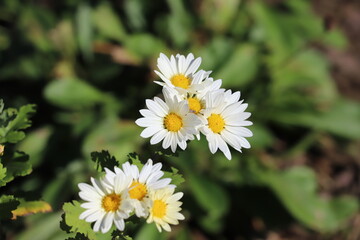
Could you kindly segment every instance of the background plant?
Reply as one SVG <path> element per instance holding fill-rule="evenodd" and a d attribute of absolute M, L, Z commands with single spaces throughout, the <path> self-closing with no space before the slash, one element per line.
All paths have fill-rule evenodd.
<path fill-rule="evenodd" d="M 327 48 L 343 52 L 346 48 L 346 39 L 337 28 L 326 29 L 322 20 L 313 13 L 310 1 L 289 0 L 271 4 L 260 1 L 247 1 L 233 0 L 220 2 L 211 0 L 193 1 L 170 0 L 166 1 L 35 1 L 5 0 L 0 3 L 0 95 L 8 106 L 17 108 L 28 103 L 36 103 L 38 109 L 26 138 L 13 147 L 17 150 L 28 153 L 33 172 L 28 176 L 20 178 L 12 183 L 17 192 L 31 192 L 51 205 L 53 212 L 22 217 L 3 227 L 4 234 L 11 239 L 66 239 L 66 233 L 59 228 L 63 203 L 77 198 L 77 184 L 97 175 L 91 160 L 91 152 L 106 150 L 121 163 L 127 160 L 127 153 L 137 151 L 145 160 L 149 157 L 179 169 L 186 180 L 181 190 L 185 192 L 183 211 L 187 220 L 169 234 L 158 234 L 156 228 L 149 225 L 137 226 L 128 234 L 137 239 L 225 239 L 267 237 L 273 235 L 297 239 L 316 238 L 342 239 L 357 236 L 351 218 L 358 215 L 359 187 L 356 183 L 359 173 L 360 104 L 339 94 L 330 74 L 330 63 L 320 49 Z M 223 87 L 241 91 L 243 97 L 249 105 L 254 136 L 250 140 L 253 147 L 227 161 L 221 154 L 211 155 L 208 150 L 206 140 L 192 141 L 187 150 L 174 157 L 161 153 L 152 155 L 158 149 L 139 136 L 142 129 L 133 123 L 139 116 L 138 110 L 144 107 L 144 99 L 151 98 L 160 92 L 160 88 L 151 82 L 157 78 L 153 72 L 159 52 L 184 54 L 192 52 L 204 60 L 200 68 L 213 70 L 212 77 L 223 79 Z M 1 194 L 7 194 L 3 188 Z"/>

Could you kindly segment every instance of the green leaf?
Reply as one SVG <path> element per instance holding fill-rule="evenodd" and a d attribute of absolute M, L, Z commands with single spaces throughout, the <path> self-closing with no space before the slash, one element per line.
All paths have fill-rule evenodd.
<path fill-rule="evenodd" d="M 94 104 L 103 102 L 107 95 L 102 93 L 98 90 L 84 81 L 74 78 L 65 78 L 63 79 L 58 79 L 51 82 L 47 85 L 44 91 L 44 95 L 47 100 L 51 103 L 57 106 L 69 109 L 80 109 L 93 106 Z"/>
<path fill-rule="evenodd" d="M 282 123 L 293 125 L 305 126 L 314 129 L 314 130 L 327 131 L 333 134 L 351 139 L 360 139 L 360 127 L 358 119 L 360 119 L 360 107 L 358 103 L 352 102 L 348 100 L 343 99 L 339 99 L 330 109 L 325 112 L 308 112 L 286 113 L 287 112 L 280 113 L 274 118 L 278 121 Z"/>
<path fill-rule="evenodd" d="M 30 157 L 29 163 L 34 167 L 34 168 L 40 164 L 43 159 L 45 153 L 46 153 L 49 142 L 49 140 L 53 132 L 53 128 L 50 126 L 44 126 L 42 127 L 37 129 L 27 134 L 26 138 L 19 144 L 18 149 L 19 150 L 27 153 Z"/>
<path fill-rule="evenodd" d="M 177 186 L 180 186 L 181 183 L 185 182 L 185 180 L 182 175 L 178 173 L 178 169 L 177 169 L 173 167 L 171 167 L 172 172 L 164 171 L 164 178 L 170 178 L 172 179 L 171 184 L 173 184 Z"/>
<path fill-rule="evenodd" d="M 25 133 L 23 131 L 19 131 L 27 128 L 31 126 L 31 122 L 29 119 L 35 112 L 36 105 L 30 104 L 21 107 L 18 111 L 16 109 L 10 108 L 2 111 L 0 115 L 0 143 L 4 143 L 6 142 L 13 143 L 17 143 L 25 137 Z"/>
<path fill-rule="evenodd" d="M 166 0 L 171 10 L 171 14 L 167 18 L 167 27 L 168 31 L 173 43 L 178 47 L 184 47 L 191 39 L 191 34 L 193 26 L 192 17 L 186 9 L 182 0 Z"/>
<path fill-rule="evenodd" d="M 133 34 L 128 37 L 125 42 L 125 46 L 127 50 L 133 54 L 136 58 L 143 59 L 154 57 L 156 56 L 166 48 L 165 44 L 159 39 L 150 34 L 146 34 L 145 33 L 141 34 Z"/>
<path fill-rule="evenodd" d="M 202 2 L 202 5 L 200 9 L 201 13 L 200 17 L 202 17 L 205 23 L 205 25 L 216 33 L 223 33 L 228 31 L 230 26 L 232 26 L 233 22 L 235 18 L 239 13 L 240 0 L 230 0 L 224 1 L 208 0 Z"/>
<path fill-rule="evenodd" d="M 118 18 L 118 14 L 114 12 L 113 8 L 109 3 L 105 2 L 104 2 L 94 10 L 93 15 L 94 23 L 101 35 L 108 38 L 121 42 L 125 39 L 127 34 L 119 17 Z"/>
<path fill-rule="evenodd" d="M 5 179 L 7 170 L 3 165 L 3 164 L 0 163 L 0 187 L 5 185 L 7 183 L 2 179 Z"/>
<path fill-rule="evenodd" d="M 130 153 L 129 152 L 128 157 L 132 164 L 136 165 L 140 170 L 142 168 L 144 164 L 141 163 L 140 159 L 138 154 L 134 152 L 135 153 Z"/>
<path fill-rule="evenodd" d="M 258 70 L 259 65 L 259 61 L 257 52 L 257 48 L 253 45 L 249 44 L 244 44 L 237 46 L 233 53 L 223 65 L 224 66 L 218 70 L 215 74 L 214 79 L 222 79 L 224 87 L 228 88 L 235 87 L 241 87 L 245 85 L 254 78 Z"/>
<path fill-rule="evenodd" d="M 12 181 L 15 177 L 20 176 L 25 176 L 31 173 L 32 171 L 32 167 L 30 163 L 28 162 L 29 156 L 23 152 L 18 151 L 11 154 L 12 155 L 5 156 L 3 163 L 7 170 L 5 178 L 2 179 L 3 184 Z"/>
<path fill-rule="evenodd" d="M 42 201 L 26 201 L 22 199 L 21 201 L 20 199 L 20 204 L 16 209 L 12 211 L 13 215 L 14 220 L 15 219 L 19 216 L 24 216 L 35 213 L 42 213 L 51 212 L 52 210 L 51 206 L 46 202 Z"/>
<path fill-rule="evenodd" d="M 249 138 L 248 139 L 252 149 L 263 149 L 272 145 L 274 140 L 274 136 L 271 133 L 268 128 L 267 128 L 263 125 L 260 124 L 262 123 L 257 123 L 257 124 L 250 126 L 249 129 L 253 132 L 253 136 Z"/>
<path fill-rule="evenodd" d="M 333 232 L 339 229 L 345 222 L 348 218 L 355 214 L 358 208 L 358 203 L 356 199 L 352 197 L 341 197 L 330 199 L 323 199 L 316 195 L 316 190 L 317 186 L 314 172 L 310 169 L 306 167 L 295 167 L 282 173 L 269 171 L 260 173 L 259 176 L 263 181 L 263 183 L 271 188 L 283 203 L 288 210 L 300 221 L 311 229 L 322 232 Z"/>
<path fill-rule="evenodd" d="M 14 196 L 10 195 L 2 195 L 0 198 L 0 220 L 11 219 L 13 216 L 12 211 L 15 210 L 20 203 Z"/>
<path fill-rule="evenodd" d="M 80 49 L 87 60 L 89 60 L 93 58 L 92 51 L 93 29 L 92 22 L 91 9 L 89 5 L 84 3 L 79 5 L 76 16 L 77 29 L 78 37 L 78 41 Z"/>
<path fill-rule="evenodd" d="M 36 240 L 47 240 L 52 239 L 50 240 L 62 239 L 62 240 L 66 238 L 64 235 L 65 233 L 62 234 L 60 230 L 59 229 L 59 222 L 61 218 L 61 213 L 59 212 L 55 212 L 57 213 L 49 213 L 45 214 L 32 223 L 32 224 L 18 235 L 16 239 L 19 240 L 25 240 L 34 239 L 34 236 L 36 236 Z M 55 236 L 59 236 L 59 234 L 62 238 Z"/>
<path fill-rule="evenodd" d="M 199 175 L 189 175 L 188 178 L 189 186 L 195 199 L 204 210 L 207 211 L 207 216 L 201 218 L 201 221 L 204 227 L 206 227 L 208 231 L 213 232 L 217 232 L 221 230 L 223 222 L 221 219 L 227 212 L 229 209 L 229 197 L 224 189 L 218 184 L 207 177 Z"/>
<path fill-rule="evenodd" d="M 65 224 L 69 227 L 69 231 L 75 233 L 79 233 L 83 234 L 89 238 L 89 240 L 100 240 L 111 239 L 111 230 L 105 234 L 101 233 L 95 233 L 91 227 L 91 224 L 87 222 L 84 220 L 79 219 L 80 214 L 84 211 L 85 211 L 85 209 L 81 207 L 79 202 L 78 201 L 74 201 L 71 203 L 66 203 L 63 205 L 63 209 L 65 213 L 65 218 L 64 216 Z"/>
<path fill-rule="evenodd" d="M 166 239 L 166 235 L 159 232 L 156 227 L 155 224 L 144 224 L 135 236 L 134 240 L 164 240 Z"/>

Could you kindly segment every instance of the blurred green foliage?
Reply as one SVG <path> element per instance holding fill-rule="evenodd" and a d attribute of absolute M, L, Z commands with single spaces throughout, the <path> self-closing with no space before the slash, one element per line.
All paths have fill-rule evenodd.
<path fill-rule="evenodd" d="M 146 225 L 129 227 L 133 239 L 193 239 L 197 235 L 219 239 L 252 238 L 258 234 L 265 237 L 267 229 L 284 229 L 295 222 L 312 231 L 327 234 L 346 229 L 347 220 L 358 211 L 358 203 L 353 196 L 330 196 L 326 199 L 321 196 L 314 170 L 305 165 L 283 169 L 282 165 L 299 156 L 306 157 L 319 148 L 319 143 L 326 137 L 343 146 L 350 146 L 360 140 L 360 105 L 339 95 L 329 73 L 329 62 L 313 45 L 321 45 L 341 49 L 346 48 L 346 40 L 339 30 L 324 31 L 321 20 L 313 13 L 310 1 L 289 0 L 278 4 L 269 4 L 259 0 L 247 1 L 234 0 L 224 1 L 211 0 L 189 1 L 176 0 L 158 1 L 127 0 L 121 1 L 37 1 L 3 0 L 0 4 L 0 94 L 8 106 L 18 107 L 31 102 L 38 105 L 38 112 L 34 118 L 34 125 L 26 138 L 15 147 L 29 154 L 34 170 L 32 174 L 16 182 L 12 190 L 36 195 L 51 204 L 55 213 L 33 215 L 8 223 L 2 230 L 7 236 L 16 234 L 15 239 L 26 239 L 36 235 L 38 240 L 66 239 L 59 226 L 62 203 L 77 198 L 77 183 L 87 181 L 98 173 L 91 162 L 91 152 L 107 150 L 121 163 L 127 160 L 127 154 L 135 151 L 141 154 L 143 162 L 148 158 L 164 162 L 167 168 L 175 165 L 186 180 L 181 190 L 185 192 L 184 211 L 186 218 L 171 234 L 159 234 L 154 226 Z M 139 136 L 142 129 L 133 124 L 146 100 L 160 93 L 160 87 L 151 82 L 157 78 L 153 72 L 159 52 L 171 54 L 192 52 L 203 59 L 201 68 L 212 71 L 212 77 L 223 79 L 223 87 L 241 91 L 252 115 L 254 137 L 250 139 L 253 148 L 241 154 L 233 152 L 233 159 L 229 162 L 220 154 L 210 155 L 205 139 L 191 142 L 187 150 L 175 156 L 153 153 L 161 149 L 160 145 L 152 146 Z M 266 227 L 258 231 L 250 224 L 253 218 L 260 218 Z M 18 139 L 23 138 L 21 131 L 15 133 Z M 1 205 L 8 200 L 0 198 Z M 0 178 L 4 175 L 0 169 Z"/>

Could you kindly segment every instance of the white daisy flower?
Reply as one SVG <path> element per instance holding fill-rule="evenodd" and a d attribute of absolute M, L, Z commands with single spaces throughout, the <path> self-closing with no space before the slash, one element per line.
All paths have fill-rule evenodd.
<path fill-rule="evenodd" d="M 123 174 L 117 174 L 115 178 L 110 182 L 102 180 L 98 180 L 91 178 L 92 185 L 84 183 L 77 184 L 81 191 L 79 193 L 80 198 L 87 202 L 80 205 L 86 209 L 79 217 L 79 218 L 91 223 L 91 222 L 95 222 L 92 229 L 96 232 L 100 230 L 104 233 L 108 232 L 114 223 L 119 230 L 123 231 L 125 226 L 124 219 L 128 218 L 132 208 L 128 196 L 128 189 L 131 183 L 131 178 L 122 173 Z"/>
<path fill-rule="evenodd" d="M 141 132 L 141 137 L 146 138 L 151 137 L 150 144 L 156 144 L 163 140 L 162 147 L 166 149 L 171 146 L 171 150 L 175 153 L 177 146 L 184 150 L 187 145 L 186 140 L 193 140 L 196 133 L 196 126 L 202 123 L 200 120 L 195 114 L 189 113 L 188 105 L 186 101 L 179 102 L 175 97 L 171 97 L 164 89 L 165 102 L 156 96 L 153 100 L 146 99 L 146 104 L 149 109 L 143 109 L 139 111 L 143 117 L 136 120 L 135 123 L 140 126 L 146 128 Z"/>
<path fill-rule="evenodd" d="M 163 229 L 169 232 L 171 231 L 170 224 L 176 225 L 180 222 L 177 220 L 183 220 L 186 218 L 180 213 L 181 209 L 182 202 L 178 201 L 182 198 L 183 194 L 182 192 L 174 193 L 174 188 L 165 188 L 150 192 L 151 205 L 149 207 L 149 211 L 150 213 L 146 223 L 156 222 L 155 223 L 160 233 Z"/>
<path fill-rule="evenodd" d="M 207 107 L 204 111 L 203 114 L 206 121 L 204 125 L 200 130 L 206 137 L 209 144 L 209 150 L 214 154 L 219 148 L 230 161 L 231 157 L 231 153 L 227 144 L 231 146 L 237 151 L 241 152 L 241 148 L 250 148 L 250 144 L 244 137 L 252 137 L 252 132 L 244 126 L 252 126 L 252 122 L 245 120 L 250 117 L 251 114 L 245 111 L 248 105 L 242 101 L 239 101 L 240 97 L 240 92 L 231 93 L 230 89 L 226 92 L 220 91 L 211 92 L 206 95 Z"/>
<path fill-rule="evenodd" d="M 150 191 L 166 187 L 170 187 L 174 188 L 174 185 L 169 185 L 172 179 L 168 178 L 160 179 L 165 173 L 161 170 L 162 164 L 158 163 L 154 165 L 150 158 L 143 167 L 140 172 L 137 166 L 127 162 L 122 165 L 123 172 L 120 168 L 115 167 L 115 173 L 109 170 L 110 169 L 105 169 L 106 173 L 106 178 L 110 181 L 119 173 L 123 173 L 127 176 L 131 178 L 131 183 L 129 189 L 129 198 L 131 204 L 135 210 L 135 214 L 139 217 L 147 217 L 148 214 L 147 203 L 149 199 L 148 196 L 149 191 Z"/>
<path fill-rule="evenodd" d="M 178 54 L 175 57 L 171 55 L 170 59 L 162 53 L 160 53 L 160 56 L 157 61 L 160 72 L 155 70 L 155 73 L 161 78 L 163 82 L 156 81 L 154 82 L 162 86 L 166 85 L 172 88 L 176 88 L 176 89 L 184 94 L 187 91 L 192 91 L 196 90 L 206 77 L 209 76 L 210 72 L 206 72 L 202 70 L 198 72 L 196 72 L 199 67 L 201 63 L 201 57 L 195 59 L 192 53 L 191 53 L 186 56 Z"/>

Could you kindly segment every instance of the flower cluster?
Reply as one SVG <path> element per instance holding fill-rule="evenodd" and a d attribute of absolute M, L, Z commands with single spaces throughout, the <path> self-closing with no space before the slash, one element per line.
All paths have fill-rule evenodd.
<path fill-rule="evenodd" d="M 174 153 L 178 146 L 184 150 L 187 146 L 187 140 L 200 139 L 200 133 L 204 134 L 208 142 L 209 148 L 213 155 L 219 148 L 230 161 L 231 155 L 228 145 L 240 152 L 242 148 L 250 148 L 250 144 L 245 137 L 252 137 L 252 132 L 246 127 L 253 124 L 247 120 L 251 114 L 245 111 L 248 105 L 240 99 L 240 92 L 234 92 L 221 88 L 222 80 L 215 80 L 209 76 L 211 71 L 198 70 L 201 63 L 201 57 L 195 59 L 192 53 L 185 56 L 178 54 L 169 58 L 161 53 L 157 61 L 157 65 L 160 71 L 154 71 L 163 81 L 154 81 L 163 87 L 164 101 L 156 96 L 153 100 L 147 99 L 146 102 L 147 109 L 139 110 L 143 117 L 136 120 L 136 124 L 145 128 L 141 134 L 142 137 L 147 138 L 151 137 L 150 144 L 156 144 L 162 141 L 162 146 L 165 150 L 170 147 Z"/>
<path fill-rule="evenodd" d="M 183 192 L 174 193 L 175 186 L 170 184 L 171 178 L 161 178 L 165 173 L 161 171 L 162 163 L 153 164 L 150 158 L 140 171 L 137 166 L 127 162 L 122 165 L 122 169 L 115 167 L 113 171 L 107 169 L 104 177 L 99 180 L 91 178 L 92 185 L 81 183 L 78 185 L 80 189 L 79 196 L 86 202 L 81 204 L 81 207 L 87 209 L 78 217 L 90 223 L 95 222 L 92 229 L 96 232 L 100 230 L 104 233 L 108 232 L 114 223 L 117 228 L 123 232 L 125 225 L 125 219 L 129 218 L 134 212 L 137 217 L 142 217 L 147 218 L 147 223 L 155 222 L 158 229 L 161 233 L 162 228 L 167 231 L 171 231 L 170 224 L 178 225 L 178 220 L 183 220 L 184 216 L 180 213 L 182 202 L 178 201 L 183 197 Z"/>

